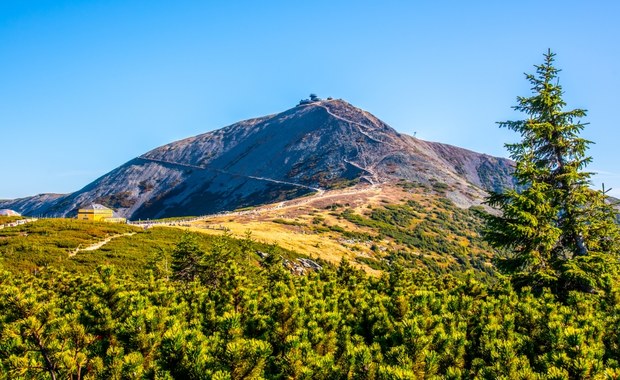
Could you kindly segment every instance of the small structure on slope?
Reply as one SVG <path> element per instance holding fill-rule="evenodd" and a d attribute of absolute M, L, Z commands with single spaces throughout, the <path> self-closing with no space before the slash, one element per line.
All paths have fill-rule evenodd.
<path fill-rule="evenodd" d="M 126 219 L 121 217 L 115 216 L 113 210 L 100 204 L 92 204 L 87 207 L 78 209 L 78 213 L 77 218 L 79 220 L 102 221 L 120 223 L 125 223 Z"/>

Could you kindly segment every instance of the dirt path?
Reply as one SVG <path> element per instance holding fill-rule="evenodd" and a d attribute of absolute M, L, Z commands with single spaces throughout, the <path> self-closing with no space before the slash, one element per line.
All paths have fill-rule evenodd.
<path fill-rule="evenodd" d="M 207 167 L 188 164 L 158 159 L 150 158 L 142 156 L 141 156 L 137 158 L 144 161 L 146 161 L 153 162 L 161 164 L 176 166 L 178 166 L 184 168 L 195 169 L 204 170 L 208 170 L 208 168 Z"/>
<path fill-rule="evenodd" d="M 212 219 L 228 217 L 232 217 L 250 215 L 261 215 L 276 210 L 284 210 L 299 207 L 311 203 L 327 199 L 358 194 L 366 192 L 371 192 L 378 191 L 379 185 L 374 184 L 367 187 L 327 191 L 323 190 L 318 191 L 315 194 L 290 200 L 268 205 L 258 206 L 249 210 L 239 211 L 224 212 L 216 214 L 205 215 L 197 217 L 185 219 L 180 219 L 169 221 L 130 221 L 129 224 L 149 228 L 155 226 L 184 226 L 188 227 L 192 223 Z"/>
<path fill-rule="evenodd" d="M 363 188 L 356 188 L 352 190 L 342 191 L 338 190 L 326 193 L 319 194 L 309 197 L 305 198 L 298 198 L 287 202 L 289 203 L 284 205 L 280 208 L 296 207 L 310 203 L 316 202 L 327 199 L 360 194 L 361 193 L 372 192 L 377 190 L 379 186 L 372 184 L 371 186 Z"/>
<path fill-rule="evenodd" d="M 130 232 L 132 233 L 127 233 L 115 235 L 108 237 L 105 239 L 96 243 L 90 245 L 84 248 L 79 248 L 82 246 L 81 245 L 72 252 L 68 254 L 71 258 L 81 251 L 93 251 L 98 249 L 102 247 L 114 239 L 125 236 L 131 236 L 137 234 L 134 232 Z"/>
<path fill-rule="evenodd" d="M 299 187 L 322 193 L 323 191 L 322 189 L 301 184 L 280 180 L 273 179 L 271 178 L 234 173 L 224 170 L 216 168 L 212 168 L 205 166 L 199 166 L 168 161 L 157 159 L 143 157 L 139 157 L 141 160 L 170 165 L 178 166 L 186 168 L 203 170 L 216 172 L 233 176 L 255 179 L 256 180 L 288 185 L 292 186 Z"/>
<path fill-rule="evenodd" d="M 314 106 L 320 107 L 326 110 L 328 114 L 335 118 L 351 124 L 356 126 L 360 130 L 358 131 L 369 139 L 375 142 L 387 145 L 393 147 L 391 143 L 384 141 L 379 140 L 369 134 L 364 130 L 367 126 L 363 124 L 350 120 L 340 116 L 333 113 L 325 106 L 321 104 L 317 104 L 313 103 Z"/>
<path fill-rule="evenodd" d="M 278 180 L 273 179 L 264 177 L 260 177 L 248 175 L 244 176 L 244 177 L 275 183 L 288 185 L 305 188 L 316 192 L 320 194 L 322 194 L 324 190 L 317 188 L 296 183 Z M 232 175 L 234 175 L 230 173 L 226 173 Z"/>
<path fill-rule="evenodd" d="M 225 217 L 247 215 L 261 215 L 276 210 L 281 211 L 285 211 L 288 209 L 295 208 L 312 203 L 319 202 L 327 199 L 360 194 L 379 191 L 379 185 L 372 185 L 367 187 L 341 190 L 324 191 L 320 193 L 305 197 L 301 197 L 290 200 L 277 203 L 271 205 L 258 207 L 248 211 L 228 213 L 213 215 L 202 218 L 202 220 L 217 217 Z"/>
<path fill-rule="evenodd" d="M 314 106 L 323 108 L 328 114 L 337 119 L 341 120 L 357 127 L 360 133 L 373 141 L 390 147 L 392 149 L 382 158 L 372 163 L 365 162 L 361 164 L 355 163 L 348 160 L 344 160 L 345 162 L 358 168 L 370 174 L 360 177 L 365 179 L 372 185 L 374 185 L 380 181 L 375 172 L 375 167 L 387 157 L 394 153 L 400 151 L 400 148 L 389 142 L 380 140 L 374 137 L 364 130 L 369 127 L 368 126 L 340 116 L 331 112 L 329 108 L 322 104 L 313 103 Z"/>

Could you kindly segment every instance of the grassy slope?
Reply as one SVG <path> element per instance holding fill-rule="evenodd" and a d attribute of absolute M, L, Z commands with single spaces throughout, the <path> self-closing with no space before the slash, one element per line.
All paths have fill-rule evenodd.
<path fill-rule="evenodd" d="M 397 257 L 404 258 L 411 266 L 428 268 L 437 273 L 441 273 L 471 269 L 483 272 L 492 272 L 490 249 L 481 239 L 478 232 L 482 224 L 479 209 L 467 210 L 458 208 L 439 193 L 406 184 L 395 186 L 371 187 L 355 190 L 349 189 L 327 193 L 321 197 L 254 209 L 241 215 L 227 215 L 214 217 L 192 223 L 192 230 L 213 234 L 220 234 L 226 231 L 240 237 L 249 229 L 258 240 L 279 244 L 285 248 L 305 253 L 312 257 L 335 263 L 345 257 L 370 273 L 377 274 L 388 266 L 389 261 Z"/>
<path fill-rule="evenodd" d="M 101 264 L 110 264 L 132 275 L 141 276 L 155 259 L 159 251 L 163 251 L 165 257 L 169 259 L 172 250 L 185 231 L 174 228 L 154 228 L 146 230 L 133 226 L 100 222 L 81 221 L 73 219 L 45 219 L 24 225 L 0 230 L 0 261 L 5 269 L 15 272 L 35 272 L 47 267 L 63 268 L 72 272 L 89 272 Z M 119 236 L 98 249 L 91 251 L 81 251 L 73 255 L 77 248 L 84 248 L 110 237 L 133 232 L 132 236 Z M 199 233 L 199 242 L 205 251 L 209 249 L 214 240 L 214 236 Z M 256 242 L 251 242 L 252 252 L 270 250 L 267 245 Z M 287 258 L 296 257 L 296 253 L 276 248 L 276 252 Z M 233 246 L 242 246 L 240 241 L 233 239 Z M 251 256 L 252 263 L 258 262 L 258 255 Z"/>
<path fill-rule="evenodd" d="M 482 272 L 491 272 L 489 248 L 481 241 L 477 231 L 482 223 L 476 211 L 458 209 L 438 193 L 402 183 L 396 186 L 371 187 L 336 190 L 317 196 L 256 208 L 246 212 L 219 216 L 189 223 L 170 222 L 178 228 L 157 227 L 146 230 L 134 226 L 63 219 L 41 220 L 21 226 L 0 230 L 0 256 L 6 268 L 16 271 L 33 271 L 48 266 L 61 266 L 71 271 L 91 270 L 101 264 L 112 264 L 130 273 L 139 274 L 153 261 L 161 249 L 167 257 L 185 229 L 201 232 L 201 242 L 207 250 L 215 235 L 227 233 L 241 240 L 251 230 L 253 240 L 257 241 L 254 251 L 268 249 L 266 244 L 275 244 L 282 248 L 283 256 L 290 257 L 301 255 L 335 264 L 344 257 L 370 274 L 377 275 L 387 268 L 393 259 L 401 257 L 408 266 L 429 269 L 437 274 L 472 269 Z M 92 251 L 81 251 L 73 256 L 77 248 L 84 248 L 110 237 L 134 232 L 133 236 L 119 236 L 100 248 Z M 256 254 L 253 261 L 259 261 Z"/>

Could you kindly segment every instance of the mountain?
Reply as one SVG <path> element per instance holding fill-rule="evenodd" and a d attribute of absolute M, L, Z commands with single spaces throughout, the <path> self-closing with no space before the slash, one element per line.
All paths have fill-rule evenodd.
<path fill-rule="evenodd" d="M 200 215 L 290 199 L 327 189 L 363 184 L 375 185 L 404 180 L 444 192 L 446 197 L 463 207 L 479 203 L 487 190 L 512 186 L 512 161 L 444 144 L 424 141 L 398 132 L 371 114 L 342 100 L 320 100 L 301 104 L 281 113 L 239 122 L 224 128 L 161 146 L 134 159 L 104 175 L 77 192 L 62 196 L 45 195 L 10 201 L 0 201 L 0 208 L 12 208 L 26 215 L 72 216 L 83 205 L 95 202 L 117 209 L 118 214 L 133 219 L 157 218 L 188 215 Z"/>

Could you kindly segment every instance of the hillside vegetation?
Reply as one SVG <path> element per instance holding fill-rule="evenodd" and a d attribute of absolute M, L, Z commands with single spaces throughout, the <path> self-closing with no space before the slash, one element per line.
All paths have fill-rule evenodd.
<path fill-rule="evenodd" d="M 186 228 L 200 232 L 206 249 L 215 236 L 226 235 L 243 240 L 249 231 L 257 245 L 256 251 L 265 251 L 267 245 L 274 244 L 283 248 L 287 258 L 300 255 L 337 265 L 344 256 L 355 266 L 375 276 L 388 269 L 392 262 L 400 258 L 407 267 L 429 270 L 437 274 L 462 272 L 471 268 L 483 275 L 493 274 L 490 249 L 480 237 L 483 210 L 476 208 L 470 210 L 460 209 L 439 194 L 405 181 L 393 186 L 361 187 L 353 194 L 348 190 L 328 192 L 321 196 L 310 197 L 279 207 L 273 205 L 252 209 L 243 215 L 222 216 L 186 223 L 181 219 L 163 220 L 159 222 L 178 228 L 140 228 L 135 226 L 81 221 L 73 219 L 43 219 L 36 222 L 0 230 L 0 252 L 8 270 L 33 272 L 49 267 L 77 272 L 90 272 L 99 265 L 109 264 L 138 275 L 159 252 L 168 256 Z M 86 249 L 111 237 L 110 241 L 92 251 Z M 254 252 L 253 259 L 260 257 Z"/>
<path fill-rule="evenodd" d="M 256 208 L 232 215 L 215 216 L 190 223 L 193 230 L 210 234 L 230 233 L 241 238 L 249 229 L 257 240 L 268 242 L 336 264 L 344 257 L 352 263 L 374 275 L 378 275 L 389 267 L 390 262 L 402 257 L 409 268 L 427 269 L 435 273 L 455 273 L 470 269 L 487 274 L 493 274 L 492 257 L 489 246 L 480 237 L 485 211 L 480 206 L 462 210 L 444 196 L 445 189 L 436 190 L 418 183 L 401 181 L 396 184 L 366 187 L 360 186 L 344 190 L 328 191 L 323 194 L 275 206 L 271 205 Z"/>
<path fill-rule="evenodd" d="M 0 231 L 0 249 L 4 270 L 0 277 L 0 371 L 6 379 L 57 378 L 105 379 L 138 378 L 243 379 L 276 378 L 320 379 L 511 378 L 617 378 L 620 374 L 620 341 L 616 329 L 620 307 L 620 289 L 612 272 L 606 275 L 607 288 L 597 294 L 572 293 L 561 300 L 549 291 L 533 294 L 526 288 L 518 292 L 490 266 L 491 255 L 477 234 L 482 211 L 459 209 L 435 194 L 419 192 L 410 183 L 351 199 L 348 205 L 330 198 L 262 212 L 254 210 L 254 224 L 241 217 L 202 222 L 204 233 L 187 235 L 186 229 L 159 227 L 146 230 L 130 226 L 62 219 L 43 220 Z M 239 238 L 232 238 L 228 229 L 204 228 L 217 222 L 246 231 L 248 226 L 264 225 L 265 231 L 280 226 L 284 245 L 297 236 L 301 243 L 309 236 L 347 246 L 335 265 L 319 260 L 324 270 L 299 276 L 291 273 L 290 261 L 299 254 L 260 242 L 260 234 L 243 232 Z M 119 236 L 96 250 L 70 253 L 111 236 Z M 176 270 L 190 266 L 192 277 L 178 277 Z M 405 203 L 388 203 L 399 198 Z"/>
<path fill-rule="evenodd" d="M 0 230 L 0 262 L 5 269 L 16 274 L 31 273 L 35 274 L 51 270 L 58 270 L 89 274 L 102 265 L 111 265 L 124 274 L 144 278 L 146 270 L 157 260 L 170 262 L 172 250 L 183 235 L 183 231 L 173 228 L 152 228 L 147 230 L 129 225 L 100 222 L 81 221 L 74 219 L 44 219 L 23 225 Z M 283 257 L 292 258 L 299 256 L 298 254 L 251 240 L 249 244 L 252 249 L 251 262 L 256 263 L 259 256 L 256 252 L 274 250 Z M 197 236 L 201 249 L 208 250 L 213 244 L 215 237 L 201 234 Z M 237 239 L 225 237 L 236 245 L 241 245 Z M 93 250 L 87 248 L 105 242 L 100 248 Z"/>
<path fill-rule="evenodd" d="M 0 274 L 0 373 L 7 379 L 59 378 L 138 379 L 146 378 L 209 379 L 355 379 L 476 378 L 494 379 L 537 378 L 560 379 L 619 378 L 620 347 L 619 342 L 620 289 L 614 281 L 603 295 L 572 293 L 564 303 L 547 291 L 535 296 L 526 289 L 516 293 L 504 279 L 491 286 L 477 280 L 473 273 L 461 280 L 449 275 L 435 276 L 394 265 L 380 278 L 371 277 L 343 262 L 339 267 L 296 277 L 284 268 L 274 255 L 250 276 L 242 250 L 233 244 L 220 242 L 202 258 L 212 265 L 201 270 L 194 282 L 173 281 L 161 266 L 139 280 L 111 267 L 100 267 L 92 273 L 74 274 L 52 270 L 33 275 Z"/>

